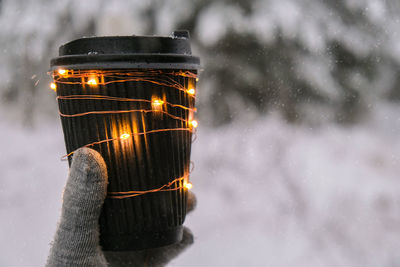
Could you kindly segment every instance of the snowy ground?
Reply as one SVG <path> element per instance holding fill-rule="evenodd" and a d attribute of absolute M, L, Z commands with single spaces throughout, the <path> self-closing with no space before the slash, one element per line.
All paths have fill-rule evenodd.
<path fill-rule="evenodd" d="M 198 208 L 185 222 L 195 234 L 195 244 L 180 257 L 172 262 L 171 266 L 386 266 L 400 266 L 400 179 L 400 122 L 397 118 L 398 109 L 381 107 L 372 120 L 356 127 L 325 126 L 316 128 L 287 125 L 274 116 L 245 123 L 237 123 L 218 129 L 200 127 L 192 153 L 195 169 L 191 177 L 198 200 Z M 67 163 L 59 161 L 64 149 L 62 133 L 58 122 L 44 123 L 29 131 L 11 123 L 0 120 L 0 239 L 0 266 L 43 266 L 60 212 L 61 194 L 67 173 Z"/>

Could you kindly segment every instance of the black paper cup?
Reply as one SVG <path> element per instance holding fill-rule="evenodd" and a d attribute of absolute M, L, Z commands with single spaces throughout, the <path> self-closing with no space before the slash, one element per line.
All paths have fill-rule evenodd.
<path fill-rule="evenodd" d="M 188 32 L 174 32 L 171 37 L 152 37 L 142 36 L 82 38 L 68 43 L 60 47 L 59 57 L 52 59 L 51 63 L 68 157 L 70 165 L 75 150 L 85 146 L 97 150 L 103 157 L 107 165 L 109 183 L 108 192 L 99 222 L 100 226 L 100 240 L 103 250 L 139 250 L 158 247 L 179 242 L 182 237 L 182 225 L 185 219 L 187 199 L 187 190 L 184 185 L 188 180 L 190 165 L 190 156 L 193 127 L 192 121 L 195 108 L 195 99 L 193 94 L 197 80 L 196 76 L 199 66 L 199 59 L 191 55 Z"/>

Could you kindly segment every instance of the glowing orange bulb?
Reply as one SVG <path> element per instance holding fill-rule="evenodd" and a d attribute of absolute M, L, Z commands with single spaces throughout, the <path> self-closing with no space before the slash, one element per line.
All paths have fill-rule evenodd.
<path fill-rule="evenodd" d="M 92 78 L 88 80 L 87 84 L 92 85 L 97 85 L 97 82 L 95 78 Z"/>
<path fill-rule="evenodd" d="M 67 73 L 68 72 L 64 69 L 59 69 L 58 72 L 60 75 L 63 75 Z"/>
<path fill-rule="evenodd" d="M 190 95 L 194 95 L 195 93 L 195 89 L 193 88 L 189 89 L 188 88 L 187 93 Z"/>
<path fill-rule="evenodd" d="M 189 190 L 194 186 L 189 182 L 185 182 L 184 185 L 184 187 L 188 189 Z"/>
<path fill-rule="evenodd" d="M 198 127 L 198 122 L 195 120 L 191 120 L 193 121 L 190 121 L 191 126 L 194 128 Z"/>
<path fill-rule="evenodd" d="M 130 134 L 125 133 L 121 135 L 120 138 L 121 139 L 123 140 L 129 138 L 130 136 Z"/>
<path fill-rule="evenodd" d="M 51 83 L 50 86 L 51 89 L 55 91 L 57 89 L 57 85 L 55 83 Z"/>
<path fill-rule="evenodd" d="M 159 99 L 155 99 L 153 100 L 152 101 L 152 105 L 153 109 L 157 110 L 161 110 L 162 108 L 163 103 L 164 105 L 164 101 Z"/>
<path fill-rule="evenodd" d="M 164 101 L 162 100 L 157 99 L 152 102 L 153 104 L 154 105 L 158 105 L 156 106 L 164 104 Z"/>

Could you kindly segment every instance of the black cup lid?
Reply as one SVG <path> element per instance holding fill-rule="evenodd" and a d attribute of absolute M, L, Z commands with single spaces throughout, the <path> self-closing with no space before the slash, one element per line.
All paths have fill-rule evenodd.
<path fill-rule="evenodd" d="M 82 38 L 66 43 L 59 48 L 59 57 L 51 59 L 51 69 L 61 68 L 72 69 L 115 69 L 138 68 L 165 69 L 199 69 L 199 57 L 192 56 L 188 31 L 174 31 L 171 37 L 151 36 L 126 36 L 92 37 Z"/>

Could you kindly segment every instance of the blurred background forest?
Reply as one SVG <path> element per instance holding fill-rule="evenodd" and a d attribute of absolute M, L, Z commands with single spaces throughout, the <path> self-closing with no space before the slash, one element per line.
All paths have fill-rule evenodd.
<path fill-rule="evenodd" d="M 0 0 L 0 125 L 1 129 L 0 176 L 0 266 L 40 266 L 44 263 L 59 214 L 61 194 L 68 168 L 59 158 L 65 152 L 54 93 L 48 89 L 50 78 L 47 74 L 50 59 L 58 55 L 58 47 L 65 42 L 84 36 L 119 35 L 169 35 L 173 30 L 186 29 L 190 31 L 193 53 L 201 57 L 202 70 L 198 87 L 199 133 L 191 155 L 197 166 L 191 178 L 199 201 L 197 210 L 186 222 L 196 235 L 195 245 L 170 265 L 175 266 L 314 266 L 400 266 L 398 250 L 400 246 L 400 140 L 399 102 L 400 98 L 400 2 L 396 0 L 193 0 L 148 1 L 98 0 Z"/>

